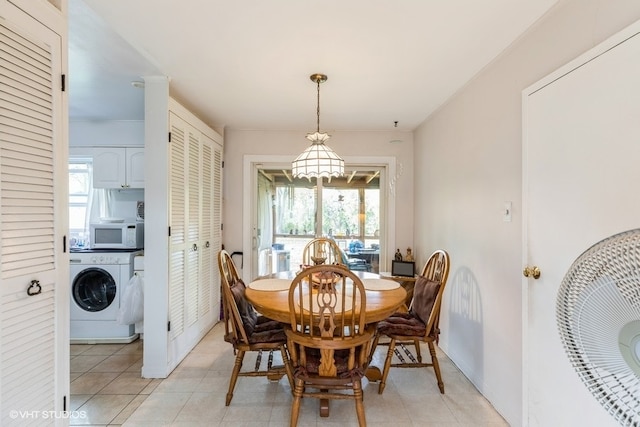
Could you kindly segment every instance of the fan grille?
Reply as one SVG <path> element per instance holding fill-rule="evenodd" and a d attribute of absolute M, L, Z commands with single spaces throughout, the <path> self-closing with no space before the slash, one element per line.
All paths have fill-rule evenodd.
<path fill-rule="evenodd" d="M 604 408 L 622 425 L 640 426 L 640 228 L 611 236 L 595 244 L 576 259 L 565 276 L 559 288 L 556 304 L 557 322 L 561 339 L 571 364 L 586 387 Z"/>

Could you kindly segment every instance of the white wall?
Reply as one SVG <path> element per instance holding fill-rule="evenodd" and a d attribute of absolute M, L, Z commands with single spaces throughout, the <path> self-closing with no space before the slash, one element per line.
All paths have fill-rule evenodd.
<path fill-rule="evenodd" d="M 442 312 L 440 346 L 474 383 L 511 425 L 522 425 L 522 330 L 521 307 L 522 267 L 521 157 L 522 131 L 521 100 L 522 90 L 640 18 L 640 3 L 636 0 L 569 0 L 555 8 L 435 114 L 417 129 L 414 137 L 416 166 L 415 171 L 415 247 L 421 254 L 437 248 L 448 249 L 453 262 Z M 513 222 L 502 222 L 503 201 L 513 201 Z M 593 406 L 584 410 L 600 410 L 594 399 Z"/>
<path fill-rule="evenodd" d="M 69 146 L 144 146 L 145 142 L 144 135 L 144 121 L 127 120 L 111 121 L 70 121 L 69 126 Z"/>
<path fill-rule="evenodd" d="M 305 137 L 307 131 L 256 131 L 226 130 L 225 134 L 223 208 L 224 229 L 223 234 L 223 242 L 227 250 L 248 252 L 251 248 L 243 248 L 243 233 L 251 231 L 244 230 L 242 222 L 243 212 L 243 192 L 250 191 L 249 183 L 243 183 L 243 159 L 245 155 L 290 156 L 292 161 L 310 144 Z M 332 132 L 328 131 L 332 138 L 326 143 L 342 157 L 396 156 L 395 196 L 396 200 L 396 245 L 404 250 L 408 247 L 413 247 L 413 140 L 412 132 Z M 395 248 L 391 247 L 389 256 L 392 258 Z M 424 254 L 418 253 L 416 256 L 424 258 Z M 390 143 L 400 139 L 402 143 Z"/>

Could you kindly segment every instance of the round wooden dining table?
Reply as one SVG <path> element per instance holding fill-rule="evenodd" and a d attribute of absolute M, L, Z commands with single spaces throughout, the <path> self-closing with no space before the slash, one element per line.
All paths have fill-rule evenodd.
<path fill-rule="evenodd" d="M 297 271 L 285 271 L 261 277 L 250 283 L 246 290 L 246 297 L 260 314 L 283 323 L 290 323 L 289 303 L 288 299 L 289 287 L 286 281 L 291 282 L 296 275 Z M 405 289 L 396 282 L 374 273 L 359 271 L 353 271 L 364 283 L 366 295 L 366 309 L 365 318 L 367 324 L 375 323 L 386 318 L 398 310 L 405 303 L 406 295 Z M 273 286 L 262 286 L 260 280 L 276 279 Z"/>
<path fill-rule="evenodd" d="M 248 284 L 245 293 L 246 298 L 261 315 L 286 324 L 290 323 L 290 315 L 288 295 L 291 281 L 296 277 L 297 271 L 285 271 L 261 277 Z M 358 271 L 353 271 L 363 282 L 366 295 L 365 320 L 367 324 L 373 324 L 385 319 L 404 305 L 407 294 L 405 289 L 398 283 L 390 278 L 386 278 L 374 273 Z M 364 373 L 369 381 L 377 381 L 381 379 L 381 372 L 379 368 L 370 365 Z M 329 404 L 327 399 L 320 399 L 320 417 L 329 417 Z"/>

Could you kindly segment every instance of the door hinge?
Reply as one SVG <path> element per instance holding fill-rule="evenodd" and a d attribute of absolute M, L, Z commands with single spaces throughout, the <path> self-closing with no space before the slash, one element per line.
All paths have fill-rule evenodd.
<path fill-rule="evenodd" d="M 221 162 L 221 167 L 224 168 L 224 161 Z"/>
<path fill-rule="evenodd" d="M 66 247 L 67 243 L 67 237 L 65 234 L 63 237 L 63 253 L 66 253 L 67 251 Z"/>
<path fill-rule="evenodd" d="M 172 322 L 168 321 L 167 326 L 167 331 L 171 331 L 171 325 L 170 323 Z"/>
<path fill-rule="evenodd" d="M 66 412 L 67 410 L 67 396 L 65 396 L 67 395 L 63 396 L 63 411 Z"/>
<path fill-rule="evenodd" d="M 168 142 L 171 142 L 172 137 L 172 133 L 170 131 L 168 134 Z"/>
<path fill-rule="evenodd" d="M 168 236 L 171 236 L 171 228 L 169 225 L 168 230 Z"/>
<path fill-rule="evenodd" d="M 66 76 L 67 75 L 63 74 L 61 76 L 61 91 L 64 92 L 66 91 Z"/>
<path fill-rule="evenodd" d="M 221 230 L 223 230 L 223 223 L 221 223 Z"/>

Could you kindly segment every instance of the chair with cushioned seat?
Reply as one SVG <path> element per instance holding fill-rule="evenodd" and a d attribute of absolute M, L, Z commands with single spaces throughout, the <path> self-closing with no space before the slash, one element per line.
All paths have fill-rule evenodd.
<path fill-rule="evenodd" d="M 378 323 L 376 336 L 373 345 L 374 351 L 377 345 L 389 345 L 378 393 L 382 393 L 385 387 L 388 374 L 391 367 L 433 367 L 440 392 L 444 394 L 444 386 L 436 353 L 435 346 L 438 342 L 440 333 L 439 322 L 442 299 L 448 277 L 450 266 L 450 259 L 448 253 L 443 250 L 436 250 L 429 258 L 415 284 L 413 296 L 408 312 L 398 312 Z M 429 348 L 431 359 L 431 363 L 423 363 L 420 348 L 420 342 L 426 342 Z M 414 345 L 416 356 L 411 353 L 406 345 Z M 388 337 L 391 341 L 382 343 L 379 339 L 384 336 Z M 394 353 L 399 358 L 399 363 L 392 363 Z M 404 350 L 405 356 L 399 351 L 398 347 Z"/>
<path fill-rule="evenodd" d="M 291 412 L 291 426 L 297 425 L 302 397 L 311 397 L 323 399 L 354 399 L 359 426 L 366 426 L 361 380 L 368 363 L 369 351 L 375 330 L 375 327 L 365 325 L 366 296 L 364 286 L 359 278 L 341 265 L 316 265 L 308 268 L 299 273 L 292 282 L 289 292 L 290 327 L 286 329 L 289 352 L 294 370 L 294 396 Z M 321 408 L 320 416 L 328 416 L 328 406 Z"/>
<path fill-rule="evenodd" d="M 340 253 L 341 257 L 341 261 L 349 270 L 356 271 L 364 271 L 371 272 L 371 264 L 364 259 L 349 257 L 343 250 L 339 248 Z"/>
<path fill-rule="evenodd" d="M 231 257 L 227 251 L 221 250 L 218 255 L 218 263 L 221 276 L 223 311 L 225 326 L 225 333 L 224 340 L 232 344 L 236 357 L 229 384 L 225 405 L 229 406 L 233 397 L 233 393 L 238 376 L 266 376 L 270 379 L 277 380 L 286 374 L 293 391 L 292 372 L 286 348 L 286 336 L 283 324 L 257 314 L 250 303 L 245 298 L 245 285 L 239 277 L 237 269 Z M 249 351 L 258 352 L 254 371 L 241 371 L 245 353 Z M 272 365 L 274 351 L 280 351 L 284 366 L 278 367 Z M 266 369 L 261 369 L 262 351 L 269 353 Z"/>

